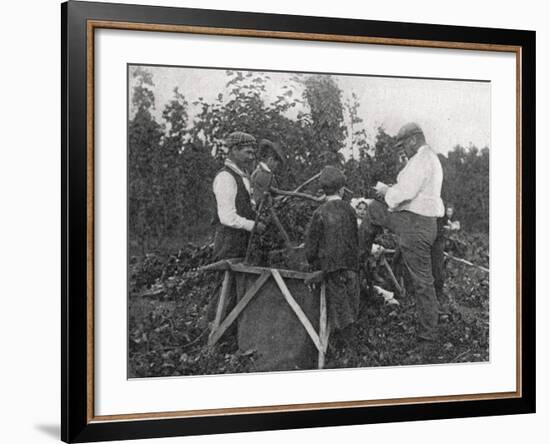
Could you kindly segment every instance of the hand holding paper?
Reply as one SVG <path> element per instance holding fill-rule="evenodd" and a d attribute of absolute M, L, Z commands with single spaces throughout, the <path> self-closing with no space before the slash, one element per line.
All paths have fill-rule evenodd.
<path fill-rule="evenodd" d="M 372 187 L 376 190 L 377 194 L 381 197 L 384 197 L 389 187 L 389 186 L 379 181 L 378 181 L 374 187 Z"/>

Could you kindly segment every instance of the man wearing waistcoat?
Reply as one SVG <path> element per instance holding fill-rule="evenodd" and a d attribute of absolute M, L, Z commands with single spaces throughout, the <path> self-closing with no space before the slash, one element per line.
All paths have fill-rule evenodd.
<path fill-rule="evenodd" d="M 396 234 L 404 265 L 410 279 L 415 298 L 418 322 L 417 336 L 421 339 L 430 341 L 436 339 L 436 329 L 438 322 L 439 307 L 434 286 L 431 251 L 437 235 L 437 218 L 442 217 L 444 213 L 444 207 L 440 196 L 443 177 L 442 167 L 435 151 L 426 143 L 423 131 L 417 123 L 408 123 L 399 130 L 395 148 L 405 153 L 408 159 L 407 163 L 397 176 L 397 183 L 391 187 L 379 182 L 376 187 L 379 196 L 383 197 L 386 205 L 377 201 L 370 205 L 364 223 L 369 233 L 369 242 L 383 227 L 388 228 Z"/>
<path fill-rule="evenodd" d="M 223 167 L 217 174 L 213 182 L 213 190 L 216 201 L 216 231 L 214 243 L 214 260 L 233 258 L 244 258 L 246 251 L 250 234 L 255 226 L 255 213 L 251 199 L 251 187 L 249 173 L 255 158 L 256 139 L 249 134 L 237 131 L 230 134 L 227 139 L 228 155 Z M 265 225 L 259 221 L 255 230 L 260 233 L 265 230 Z"/>

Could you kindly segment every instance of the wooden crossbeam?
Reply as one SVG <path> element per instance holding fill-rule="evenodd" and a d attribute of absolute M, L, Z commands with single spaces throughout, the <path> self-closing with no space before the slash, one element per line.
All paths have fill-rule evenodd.
<path fill-rule="evenodd" d="M 212 331 L 212 333 L 209 339 L 209 347 L 213 346 L 221 337 L 227 329 L 235 320 L 269 278 L 272 275 L 267 271 L 262 274 L 259 277 L 247 291 L 240 301 L 236 305 L 226 318 L 221 323 L 217 329 Z"/>
<path fill-rule="evenodd" d="M 283 277 L 293 279 L 297 279 L 301 280 L 308 279 L 315 279 L 315 277 L 323 275 L 321 271 L 311 272 L 303 272 L 291 270 L 278 269 L 279 274 Z M 230 269 L 235 272 L 249 273 L 254 274 L 262 274 L 265 272 L 271 273 L 274 268 L 265 267 L 253 266 L 242 264 L 230 264 Z"/>
<path fill-rule="evenodd" d="M 321 352 L 323 351 L 323 347 L 320 340 L 319 336 L 304 312 L 300 306 L 292 296 L 281 275 L 277 269 L 272 269 L 271 273 L 279 287 L 284 297 L 289 305 L 295 313 L 318 350 Z"/>
<path fill-rule="evenodd" d="M 230 260 L 222 260 L 202 267 L 198 270 L 203 271 L 221 271 L 230 270 L 237 272 L 255 274 L 262 274 L 266 272 L 270 273 L 273 268 L 249 265 L 248 265 Z M 291 270 L 279 269 L 279 273 L 285 278 L 304 280 L 308 279 L 314 282 L 321 280 L 323 274 L 322 271 L 306 272 Z"/>

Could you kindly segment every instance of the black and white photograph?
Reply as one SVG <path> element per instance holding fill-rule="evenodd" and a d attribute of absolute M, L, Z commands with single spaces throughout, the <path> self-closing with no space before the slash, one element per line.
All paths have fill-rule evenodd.
<path fill-rule="evenodd" d="M 127 146 L 128 226 L 128 378 L 137 378 L 283 371 L 477 363 L 490 361 L 489 238 L 489 179 L 491 140 L 491 82 L 483 79 L 422 78 L 334 73 L 261 71 L 225 67 L 215 68 L 129 64 L 127 68 L 128 106 Z"/>
<path fill-rule="evenodd" d="M 7 3 L 3 27 L 3 149 L 2 288 L 7 303 L 2 321 L 2 443 L 44 444 L 56 442 L 247 443 L 307 443 L 459 444 L 489 441 L 507 444 L 545 442 L 550 419 L 549 338 L 550 284 L 549 221 L 550 107 L 550 29 L 544 3 L 528 0 L 507 8 L 473 0 L 451 5 L 433 0 L 413 2 L 198 0 L 32 0 Z"/>

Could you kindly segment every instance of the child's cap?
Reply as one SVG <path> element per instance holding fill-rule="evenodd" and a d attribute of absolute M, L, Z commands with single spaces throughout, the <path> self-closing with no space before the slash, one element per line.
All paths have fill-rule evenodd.
<path fill-rule="evenodd" d="M 321 187 L 326 194 L 332 194 L 336 193 L 339 189 L 345 186 L 346 181 L 346 177 L 340 170 L 335 167 L 331 166 L 325 166 L 322 171 L 319 179 Z"/>
<path fill-rule="evenodd" d="M 361 204 L 365 204 L 368 207 L 373 200 L 374 199 L 368 199 L 363 197 L 360 197 L 356 198 L 352 198 L 350 202 L 351 206 L 355 209 Z"/>

